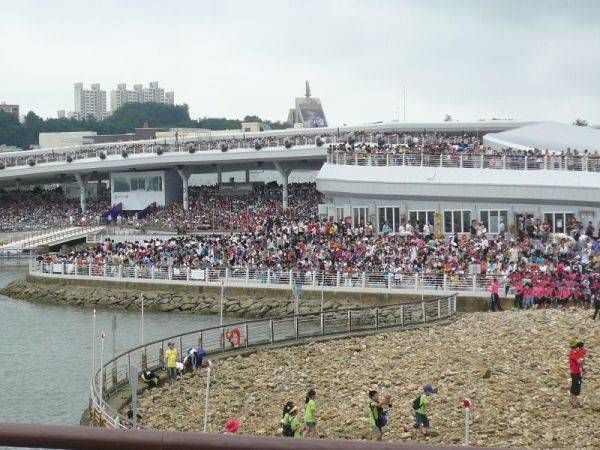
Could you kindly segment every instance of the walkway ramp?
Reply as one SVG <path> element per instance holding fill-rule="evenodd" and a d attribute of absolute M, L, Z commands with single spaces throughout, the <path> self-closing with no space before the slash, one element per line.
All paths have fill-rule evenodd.
<path fill-rule="evenodd" d="M 0 246 L 0 251 L 5 250 L 13 250 L 15 251 L 30 250 L 44 245 L 51 246 L 59 245 L 63 243 L 84 238 L 89 234 L 94 234 L 104 230 L 106 226 L 90 226 L 84 227 L 75 226 L 66 228 L 50 230 L 46 232 L 30 237 L 8 243 Z"/>

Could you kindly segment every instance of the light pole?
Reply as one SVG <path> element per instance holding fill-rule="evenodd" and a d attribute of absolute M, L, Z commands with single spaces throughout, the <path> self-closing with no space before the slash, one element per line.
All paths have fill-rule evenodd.
<path fill-rule="evenodd" d="M 104 342 L 106 335 L 104 331 L 102 331 L 101 334 L 101 351 L 100 372 L 100 402 L 102 405 L 103 399 L 104 377 L 102 376 L 103 362 Z"/>
<path fill-rule="evenodd" d="M 224 298 L 224 283 L 222 280 L 221 285 L 220 304 L 220 326 L 223 326 L 223 318 Z"/>
<path fill-rule="evenodd" d="M 93 318 L 92 323 L 93 321 L 92 328 L 92 378 L 95 374 L 95 343 L 96 323 L 96 311 L 94 308 L 93 313 Z"/>
<path fill-rule="evenodd" d="M 204 422 L 203 431 L 206 433 L 208 430 L 208 412 L 209 400 L 210 386 L 210 382 L 212 363 L 209 359 L 208 361 L 207 374 L 206 388 L 205 393 L 205 401 L 204 418 Z"/>
<path fill-rule="evenodd" d="M 140 294 L 141 298 L 141 330 L 140 334 L 141 340 L 141 344 L 145 343 L 144 342 L 144 297 L 143 293 Z"/>

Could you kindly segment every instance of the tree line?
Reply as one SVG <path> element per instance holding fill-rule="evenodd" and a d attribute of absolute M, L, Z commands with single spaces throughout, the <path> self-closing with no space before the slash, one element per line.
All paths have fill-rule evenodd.
<path fill-rule="evenodd" d="M 213 130 L 240 129 L 242 122 L 262 122 L 265 128 L 276 129 L 286 128 L 290 126 L 286 122 L 262 120 L 257 116 L 252 115 L 246 116 L 242 120 L 234 119 L 205 117 L 195 120 L 190 118 L 188 105 L 172 105 L 157 103 L 127 103 L 106 119 L 99 121 L 91 117 L 81 120 L 70 118 L 53 118 L 43 119 L 31 111 L 26 114 L 23 124 L 11 114 L 0 111 L 0 145 L 15 146 L 26 149 L 38 144 L 39 133 L 50 132 L 95 131 L 98 135 L 131 133 L 147 124 L 149 127 L 166 128 L 176 127 L 187 128 L 200 128 Z"/>

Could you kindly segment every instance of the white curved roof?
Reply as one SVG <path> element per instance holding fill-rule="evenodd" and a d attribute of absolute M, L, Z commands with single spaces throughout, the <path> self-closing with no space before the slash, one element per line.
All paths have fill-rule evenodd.
<path fill-rule="evenodd" d="M 549 122 L 543 122 L 496 133 L 491 133 L 487 134 L 483 137 L 484 145 L 494 148 L 509 148 L 524 150 L 529 150 L 534 148 L 553 151 L 565 151 L 568 149 L 582 151 L 586 149 L 591 152 L 596 151 L 600 152 L 600 130 L 590 127 L 585 127 Z"/>
<path fill-rule="evenodd" d="M 316 178 L 317 190 L 329 196 L 430 200 L 435 199 L 442 201 L 485 201 L 507 203 L 526 201 L 542 204 L 558 204 L 600 206 L 600 174 L 592 172 L 554 171 L 545 170 L 523 171 L 492 169 L 473 169 L 406 166 L 349 166 L 330 164 L 324 164 Z"/>

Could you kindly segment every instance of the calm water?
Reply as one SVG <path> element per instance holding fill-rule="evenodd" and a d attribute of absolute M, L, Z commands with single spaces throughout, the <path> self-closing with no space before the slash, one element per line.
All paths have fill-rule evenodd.
<path fill-rule="evenodd" d="M 91 373 L 92 309 L 38 304 L 11 299 L 0 295 L 0 421 L 78 425 L 83 409 L 88 405 L 88 392 Z M 146 341 L 218 324 L 219 316 L 205 316 L 181 314 L 145 313 L 144 337 Z M 139 344 L 140 320 L 139 312 L 116 311 L 117 318 L 116 349 L 118 353 Z M 112 354 L 111 330 L 113 310 L 97 310 L 97 331 L 106 330 L 108 336 L 105 342 L 105 360 Z M 25 269 L 0 268 L 0 287 L 25 275 Z M 99 365 L 99 340 L 96 354 Z"/>

